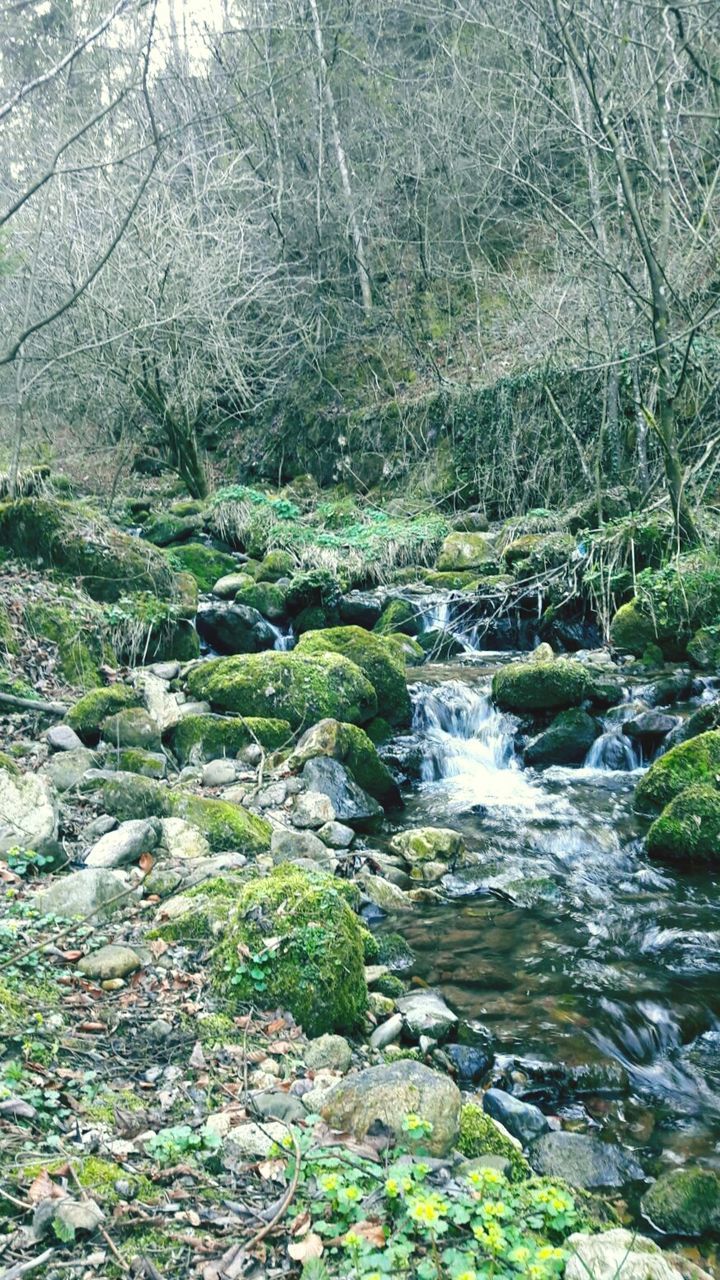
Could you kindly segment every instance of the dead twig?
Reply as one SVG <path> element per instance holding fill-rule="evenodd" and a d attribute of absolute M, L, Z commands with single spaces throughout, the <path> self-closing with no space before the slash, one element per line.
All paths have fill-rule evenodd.
<path fill-rule="evenodd" d="M 48 1262 L 55 1252 L 55 1248 L 49 1248 L 35 1258 L 16 1264 L 5 1270 L 0 1275 L 0 1280 L 19 1280 L 20 1277 L 32 1271 L 37 1269 L 45 1263 Z"/>

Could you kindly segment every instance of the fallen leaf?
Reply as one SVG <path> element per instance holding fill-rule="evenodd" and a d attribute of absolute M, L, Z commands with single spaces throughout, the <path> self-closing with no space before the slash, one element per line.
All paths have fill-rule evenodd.
<path fill-rule="evenodd" d="M 300 1236 L 306 1234 L 309 1230 L 311 1223 L 311 1217 L 309 1212 L 305 1211 L 295 1217 L 289 1227 L 290 1233 L 294 1236 Z"/>
<path fill-rule="evenodd" d="M 262 1162 L 258 1166 L 258 1172 L 263 1180 L 274 1181 L 283 1181 L 285 1173 L 285 1162 L 281 1159 L 273 1159 Z"/>
<path fill-rule="evenodd" d="M 378 1219 L 372 1220 L 369 1219 L 354 1223 L 351 1230 L 357 1234 L 364 1240 L 378 1248 L 383 1248 L 385 1244 L 385 1233 L 384 1228 Z"/>
<path fill-rule="evenodd" d="M 169 943 L 163 939 L 151 939 L 149 943 L 149 948 L 153 957 L 157 959 L 169 950 Z"/>
<path fill-rule="evenodd" d="M 154 860 L 151 854 L 146 852 L 140 856 L 138 865 L 143 873 L 147 874 L 152 868 L 154 864 Z"/>
<path fill-rule="evenodd" d="M 302 1240 L 289 1245 L 287 1251 L 289 1256 L 294 1260 L 304 1263 L 312 1259 L 317 1259 L 322 1255 L 324 1248 L 322 1240 L 316 1233 L 310 1233 Z"/>
<path fill-rule="evenodd" d="M 79 1024 L 76 1030 L 83 1032 L 97 1034 L 104 1033 L 107 1029 L 104 1023 L 87 1021 Z"/>
<path fill-rule="evenodd" d="M 46 1169 L 43 1169 L 35 1178 L 31 1184 L 27 1193 L 28 1199 L 32 1204 L 37 1204 L 44 1200 L 60 1198 L 64 1197 L 66 1193 L 52 1181 Z"/>
<path fill-rule="evenodd" d="M 69 962 L 74 962 L 80 959 L 84 954 L 84 952 L 80 950 L 68 950 L 60 953 L 63 959 Z"/>
<path fill-rule="evenodd" d="M 278 1040 L 273 1042 L 266 1047 L 266 1053 L 273 1055 L 282 1056 L 291 1052 L 293 1047 L 290 1041 L 284 1040 Z"/>
<path fill-rule="evenodd" d="M 201 1042 L 198 1039 L 195 1044 L 189 1060 L 189 1066 L 197 1070 L 202 1070 L 207 1067 L 207 1063 L 204 1054 Z"/>

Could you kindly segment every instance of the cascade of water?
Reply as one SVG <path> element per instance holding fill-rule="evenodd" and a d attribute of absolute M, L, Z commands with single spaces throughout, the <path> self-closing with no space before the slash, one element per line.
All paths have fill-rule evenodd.
<path fill-rule="evenodd" d="M 268 624 L 275 635 L 275 640 L 273 645 L 273 649 L 281 651 L 288 651 L 294 648 L 297 640 L 291 625 L 284 631 L 270 623 Z"/>
<path fill-rule="evenodd" d="M 623 734 L 618 726 L 599 736 L 589 750 L 584 763 L 584 767 L 601 770 L 629 772 L 642 767 L 642 762 L 639 745 Z"/>

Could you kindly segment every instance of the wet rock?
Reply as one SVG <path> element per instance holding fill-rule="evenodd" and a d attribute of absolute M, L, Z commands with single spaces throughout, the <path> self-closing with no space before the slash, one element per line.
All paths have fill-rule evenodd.
<path fill-rule="evenodd" d="M 450 1010 L 439 992 L 427 989 L 412 992 L 399 998 L 396 1002 L 397 1009 L 403 1016 L 405 1029 L 410 1038 L 417 1040 L 424 1035 L 438 1042 L 445 1039 L 458 1020 L 456 1015 Z"/>
<path fill-rule="evenodd" d="M 651 749 L 656 748 L 663 739 L 674 730 L 678 723 L 678 718 L 655 710 L 649 710 L 624 723 L 622 732 L 629 737 L 640 742 Z"/>
<path fill-rule="evenodd" d="M 246 605 L 235 604 L 224 608 L 212 607 L 203 609 L 197 614 L 196 625 L 198 633 L 203 640 L 219 653 L 230 654 L 251 654 L 272 648 L 276 638 L 276 632 L 259 611 Z"/>
<path fill-rule="evenodd" d="M 304 767 L 302 776 L 311 791 L 325 795 L 330 799 L 336 820 L 349 823 L 363 822 L 383 814 L 382 807 L 369 795 L 360 788 L 346 769 L 336 760 L 326 757 L 318 757 L 307 761 Z"/>
<path fill-rule="evenodd" d="M 550 1124 L 538 1107 L 523 1101 L 500 1089 L 491 1088 L 483 1096 L 483 1110 L 494 1119 L 500 1122 L 506 1130 L 526 1147 L 532 1142 L 550 1130 Z"/>
<path fill-rule="evenodd" d="M 89 978 L 101 981 L 124 978 L 141 967 L 142 962 L 137 953 L 127 946 L 110 944 L 105 946 L 81 959 L 77 966 L 79 972 Z"/>
<path fill-rule="evenodd" d="M 305 1065 L 312 1070 L 326 1069 L 344 1074 L 348 1071 L 352 1062 L 352 1050 L 347 1040 L 340 1035 L 326 1034 L 315 1039 L 311 1040 L 304 1054 Z"/>
<path fill-rule="evenodd" d="M 243 588 L 254 586 L 254 579 L 247 573 L 240 572 L 227 574 L 217 580 L 212 589 L 212 595 L 221 599 L 232 600 Z"/>
<path fill-rule="evenodd" d="M 86 868 L 63 877 L 34 895 L 33 904 L 41 915 L 50 914 L 71 918 L 92 915 L 105 918 L 127 907 L 131 899 L 132 883 L 127 873 L 107 868 Z"/>
<path fill-rule="evenodd" d="M 342 723 L 334 719 L 326 718 L 310 728 L 299 740 L 287 761 L 288 769 L 299 771 L 309 760 L 320 757 L 328 757 L 338 761 L 346 768 L 359 786 L 383 805 L 394 807 L 402 807 L 398 787 L 385 764 L 381 761 L 375 745 L 366 732 L 358 726 Z"/>
<path fill-rule="evenodd" d="M 696 679 L 688 672 L 678 672 L 670 676 L 665 677 L 647 686 L 642 692 L 643 699 L 653 708 L 687 700 L 692 695 Z"/>
<path fill-rule="evenodd" d="M 60 752 L 75 750 L 82 747 L 82 743 L 79 737 L 69 725 L 63 724 L 52 726 L 45 734 L 45 738 L 51 750 Z"/>
<path fill-rule="evenodd" d="M 440 1156 L 447 1154 L 455 1144 L 459 1132 L 461 1096 L 456 1086 L 448 1077 L 410 1060 L 401 1060 L 386 1066 L 372 1067 L 347 1077 L 331 1090 L 322 1108 L 322 1117 L 331 1128 L 344 1131 L 350 1130 L 358 1140 L 364 1138 L 378 1121 L 400 1138 L 404 1119 L 411 1112 L 432 1124 L 432 1132 L 425 1141 L 430 1154 Z"/>
<path fill-rule="evenodd" d="M 292 811 L 291 818 L 293 825 L 301 829 L 316 829 L 335 819 L 336 815 L 334 807 L 329 797 L 323 793 L 310 790 L 297 795 Z"/>
<path fill-rule="evenodd" d="M 465 1084 L 477 1084 L 484 1079 L 492 1065 L 493 1055 L 490 1049 L 477 1046 L 462 1044 L 451 1044 L 445 1046 L 444 1051 L 456 1070 L 459 1081 Z"/>
<path fill-rule="evenodd" d="M 294 862 L 299 859 L 308 860 L 325 870 L 332 872 L 337 864 L 335 859 L 321 840 L 309 830 L 294 830 L 283 827 L 275 827 L 272 833 L 270 850 L 273 860 L 277 864 L 284 862 Z"/>
<path fill-rule="evenodd" d="M 203 768 L 201 777 L 203 787 L 214 788 L 232 784 L 236 779 L 236 767 L 234 761 L 219 759 L 207 763 Z"/>
<path fill-rule="evenodd" d="M 327 846 L 337 849 L 348 849 L 356 836 L 353 829 L 337 821 L 330 821 L 318 830 L 317 835 Z"/>
<path fill-rule="evenodd" d="M 586 668 L 581 664 L 570 659 L 554 659 L 550 661 L 532 661 L 508 664 L 494 674 L 492 688 L 493 699 L 502 710 L 518 712 L 536 710 L 564 709 L 579 706 L 587 695 L 589 676 Z"/>
<path fill-rule="evenodd" d="M 50 852 L 54 849 L 58 831 L 58 815 L 57 804 L 53 789 L 48 779 L 37 774 L 20 775 L 0 767 L 0 856 L 13 847 L 31 848 L 38 852 Z"/>
<path fill-rule="evenodd" d="M 432 628 L 419 634 L 418 641 L 427 657 L 428 662 L 435 663 L 449 662 L 455 657 L 465 652 L 466 646 L 454 635 L 449 630 L 442 628 Z"/>
<path fill-rule="evenodd" d="M 669 735 L 665 743 L 666 747 L 671 747 L 691 739 L 703 733 L 720 729 L 720 699 L 713 702 L 702 705 L 685 720 L 678 723 Z"/>
<path fill-rule="evenodd" d="M 707 1233 L 720 1231 L 720 1176 L 714 1170 L 696 1167 L 686 1167 L 663 1173 L 644 1195 L 641 1203 L 642 1213 L 655 1229 L 669 1234 L 693 1237 L 699 1237 Z"/>
<path fill-rule="evenodd" d="M 687 1280 L 691 1274 L 696 1280 L 710 1280 L 709 1276 L 686 1260 L 664 1254 L 654 1241 L 623 1228 L 615 1228 L 600 1234 L 575 1233 L 564 1243 L 569 1255 L 564 1272 L 565 1280 L 625 1280 Z"/>
<path fill-rule="evenodd" d="M 75 749 L 64 750 L 49 758 L 44 767 L 43 774 L 48 777 L 54 789 L 63 794 L 77 786 L 86 773 L 98 763 L 98 758 L 92 751 L 87 748 L 81 746 Z"/>
<path fill-rule="evenodd" d="M 526 763 L 533 766 L 581 764 L 600 732 L 598 722 L 585 711 L 579 708 L 572 708 L 561 713 L 553 721 L 549 728 L 531 740 L 525 748 L 524 757 Z"/>
<path fill-rule="evenodd" d="M 554 1178 L 562 1178 L 572 1186 L 589 1190 L 621 1187 L 630 1182 L 643 1180 L 644 1172 L 635 1157 L 628 1151 L 585 1134 L 557 1131 L 544 1134 L 531 1145 L 529 1159 L 535 1173 Z"/>
<path fill-rule="evenodd" d="M 462 835 L 454 830 L 445 828 L 424 827 L 402 832 L 393 837 L 390 843 L 391 850 L 411 865 L 433 862 L 442 862 L 444 871 L 461 863 L 466 850 Z"/>
<path fill-rule="evenodd" d="M 382 611 L 382 600 L 377 596 L 356 592 L 351 592 L 339 599 L 338 606 L 341 622 L 348 625 L 356 625 L 370 630 L 378 620 Z"/>
<path fill-rule="evenodd" d="M 358 886 L 366 897 L 377 907 L 388 914 L 413 910 L 413 903 L 406 892 L 383 877 L 371 875 L 367 872 L 362 872 L 357 880 Z"/>
<path fill-rule="evenodd" d="M 124 822 L 103 836 L 92 848 L 86 858 L 86 867 L 96 867 L 117 868 L 137 862 L 143 853 L 152 852 L 157 846 L 160 836 L 160 823 L 156 820 L 138 819 Z"/>

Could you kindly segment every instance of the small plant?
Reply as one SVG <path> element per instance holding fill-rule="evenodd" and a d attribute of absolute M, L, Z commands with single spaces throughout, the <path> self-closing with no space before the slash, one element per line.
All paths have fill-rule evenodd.
<path fill-rule="evenodd" d="M 148 1140 L 146 1149 L 149 1155 L 161 1165 L 170 1166 L 194 1156 L 198 1157 L 203 1161 L 211 1159 L 218 1151 L 221 1145 L 221 1139 L 217 1134 L 206 1128 L 195 1130 L 187 1125 L 177 1125 L 160 1131 Z"/>
<path fill-rule="evenodd" d="M 53 855 L 43 853 L 30 849 L 25 849 L 18 847 L 9 848 L 6 856 L 8 868 L 20 877 L 30 876 L 41 873 L 50 869 L 54 863 Z"/>

